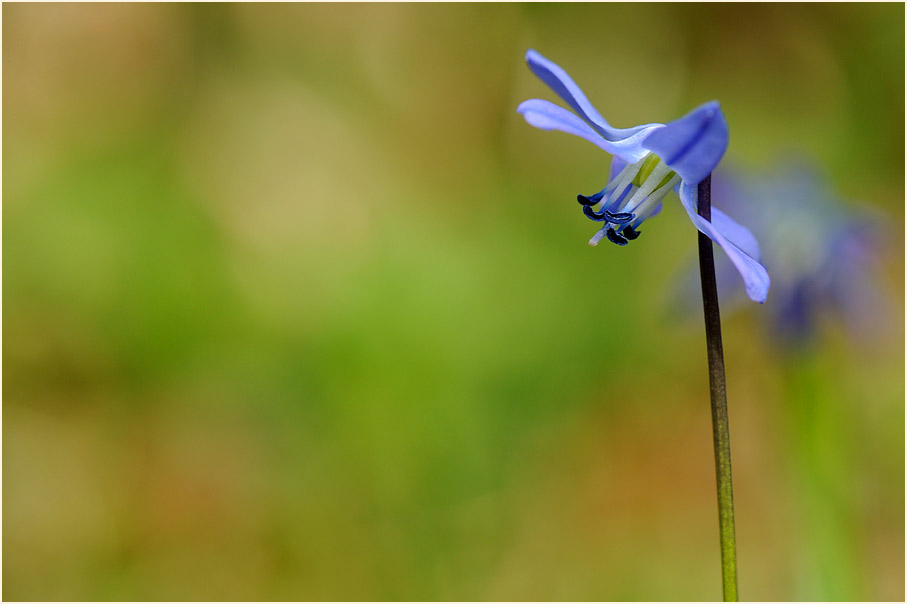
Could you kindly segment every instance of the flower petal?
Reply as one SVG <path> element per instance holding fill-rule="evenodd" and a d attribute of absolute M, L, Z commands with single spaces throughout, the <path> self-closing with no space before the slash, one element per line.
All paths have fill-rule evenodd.
<path fill-rule="evenodd" d="M 529 124 L 544 130 L 558 130 L 584 138 L 627 163 L 634 163 L 650 152 L 641 146 L 641 141 L 647 136 L 648 130 L 631 137 L 620 141 L 610 141 L 602 137 L 585 122 L 571 112 L 548 101 L 540 99 L 531 99 L 520 104 L 517 111 L 522 114 Z"/>
<path fill-rule="evenodd" d="M 646 127 L 645 125 L 624 129 L 612 128 L 588 100 L 580 88 L 561 67 L 546 58 L 534 50 L 529 49 L 525 57 L 528 65 L 533 73 L 544 82 L 584 119 L 595 127 L 605 138 L 614 139 L 622 139 L 635 134 Z"/>
<path fill-rule="evenodd" d="M 612 159 L 609 182 L 614 180 L 620 173 L 628 164 L 623 159 L 616 155 Z"/>
<path fill-rule="evenodd" d="M 758 241 L 749 229 L 739 224 L 722 211 L 714 206 L 711 207 L 711 223 L 728 239 L 748 255 L 757 261 L 761 261 L 762 257 L 761 250 Z"/>
<path fill-rule="evenodd" d="M 526 61 L 532 72 L 544 82 L 590 125 L 598 133 L 613 144 L 611 153 L 618 155 L 630 163 L 634 163 L 646 155 L 647 151 L 641 144 L 645 137 L 654 130 L 663 127 L 663 124 L 653 123 L 624 129 L 614 128 L 604 119 L 588 100 L 582 91 L 563 69 L 531 48 L 526 54 Z"/>
<path fill-rule="evenodd" d="M 696 185 L 714 170 L 727 148 L 729 135 L 727 123 L 717 101 L 712 101 L 702 105 L 685 116 L 668 124 L 663 128 L 653 130 L 643 142 L 643 146 L 656 154 L 688 184 Z"/>
<path fill-rule="evenodd" d="M 548 101 L 540 99 L 530 99 L 520 104 L 517 111 L 522 114 L 529 124 L 544 130 L 558 130 L 584 138 L 627 163 L 635 163 L 650 152 L 641 145 L 642 140 L 647 136 L 649 131 L 644 131 L 627 139 L 616 141 L 611 141 L 604 138 L 581 119 L 571 112 Z"/>
<path fill-rule="evenodd" d="M 698 230 L 708 236 L 723 249 L 742 277 L 749 297 L 756 302 L 763 303 L 766 299 L 770 283 L 770 278 L 765 268 L 755 259 L 733 242 L 730 237 L 740 237 L 742 233 L 738 229 L 726 236 L 721 230 L 721 226 L 728 227 L 731 223 L 739 227 L 719 211 L 718 216 L 725 216 L 714 223 L 707 221 L 697 214 L 697 185 L 692 185 L 684 181 L 680 188 L 680 198 L 691 220 Z M 745 237 L 741 241 L 742 246 L 750 244 L 756 240 L 746 241 Z"/>
<path fill-rule="evenodd" d="M 601 136 L 588 125 L 573 113 L 548 101 L 537 99 L 531 99 L 520 104 L 517 110 L 530 125 L 545 130 L 558 130 L 584 138 L 610 153 L 614 153 L 612 144 Z"/>

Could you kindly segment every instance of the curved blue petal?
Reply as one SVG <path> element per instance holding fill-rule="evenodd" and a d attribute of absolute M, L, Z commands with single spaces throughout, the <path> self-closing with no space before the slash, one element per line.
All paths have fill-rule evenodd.
<path fill-rule="evenodd" d="M 762 257 L 761 250 L 758 241 L 749 229 L 735 221 L 722 211 L 714 206 L 711 207 L 711 223 L 728 239 L 748 255 L 757 261 L 761 261 Z"/>
<path fill-rule="evenodd" d="M 719 219 L 719 223 L 711 223 L 697 214 L 697 185 L 692 185 L 683 181 L 680 188 L 680 198 L 691 220 L 697 229 L 709 237 L 723 249 L 742 277 L 744 282 L 747 294 L 754 302 L 765 303 L 770 284 L 770 278 L 765 268 L 755 259 L 731 241 L 730 236 L 740 236 L 742 232 L 736 231 L 726 236 L 720 229 L 719 225 L 728 226 L 724 219 Z M 727 216 L 719 211 L 718 215 Z M 743 241 L 744 246 L 749 242 Z"/>
<path fill-rule="evenodd" d="M 649 150 L 642 145 L 645 139 L 654 131 L 665 126 L 658 124 L 653 124 L 645 126 L 645 129 L 627 138 L 616 140 L 607 139 L 610 146 L 609 152 L 628 163 L 635 163 L 639 161 L 649 154 Z"/>
<path fill-rule="evenodd" d="M 590 125 L 601 136 L 613 144 L 613 150 L 608 152 L 618 155 L 630 163 L 638 162 L 649 151 L 642 146 L 642 141 L 654 130 L 663 127 L 663 124 L 655 123 L 622 129 L 612 127 L 598 112 L 588 100 L 582 91 L 563 69 L 531 48 L 526 54 L 526 61 L 531 71 L 544 82 Z"/>
<path fill-rule="evenodd" d="M 540 99 L 533 99 L 522 102 L 518 107 L 517 111 L 522 114 L 529 124 L 544 130 L 558 130 L 584 138 L 627 163 L 635 163 L 649 153 L 640 144 L 649 131 L 644 131 L 627 139 L 616 141 L 611 141 L 602 137 L 585 122 L 569 111 L 548 101 Z"/>
<path fill-rule="evenodd" d="M 584 138 L 610 153 L 614 153 L 612 144 L 601 136 L 577 116 L 569 111 L 548 101 L 537 99 L 531 99 L 520 104 L 517 110 L 530 125 L 545 130 L 558 130 Z"/>
<path fill-rule="evenodd" d="M 702 105 L 685 116 L 668 124 L 663 128 L 652 131 L 643 142 L 643 146 L 656 154 L 688 184 L 696 185 L 715 169 L 727 148 L 729 136 L 727 123 L 717 101 L 712 101 Z"/>
<path fill-rule="evenodd" d="M 531 48 L 525 56 L 528 65 L 533 73 L 544 82 L 584 119 L 588 122 L 607 139 L 621 139 L 629 137 L 652 124 L 623 129 L 614 128 L 603 118 L 589 101 L 579 87 L 561 67 L 546 58 Z"/>
<path fill-rule="evenodd" d="M 612 159 L 609 182 L 615 179 L 620 173 L 628 164 L 623 159 L 616 155 Z"/>

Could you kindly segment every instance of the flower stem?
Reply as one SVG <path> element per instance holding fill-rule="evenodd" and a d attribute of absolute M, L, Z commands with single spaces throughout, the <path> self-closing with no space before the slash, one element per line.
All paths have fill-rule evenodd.
<path fill-rule="evenodd" d="M 720 320 L 712 241 L 700 231 L 698 240 L 700 269 L 708 358 L 710 392 L 717 487 L 722 571 L 723 599 L 727 602 L 738 601 L 737 590 L 736 548 L 730 444 L 725 375 Z M 711 174 L 698 184 L 698 213 L 707 220 L 711 221 Z"/>

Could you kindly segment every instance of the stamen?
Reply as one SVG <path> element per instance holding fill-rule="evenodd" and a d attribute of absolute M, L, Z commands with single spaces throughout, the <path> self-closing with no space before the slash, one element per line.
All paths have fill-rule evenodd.
<path fill-rule="evenodd" d="M 659 157 L 652 153 L 649 153 L 642 161 L 639 172 L 633 180 L 633 184 L 639 187 L 647 180 L 649 176 L 660 161 Z"/>
<path fill-rule="evenodd" d="M 658 188 L 658 184 L 662 181 L 665 176 L 669 175 L 672 171 L 667 165 L 659 163 L 652 171 L 649 177 L 643 184 L 634 194 L 632 198 L 625 204 L 624 211 L 633 212 Z"/>
<path fill-rule="evenodd" d="M 661 202 L 674 187 L 681 182 L 681 176 L 674 174 L 665 186 L 658 188 L 634 209 L 637 218 L 632 226 L 637 227 L 645 220 L 653 214 Z"/>
<path fill-rule="evenodd" d="M 610 222 L 619 225 L 625 224 L 631 222 L 635 218 L 635 214 L 627 212 L 623 212 L 613 213 L 605 209 L 604 214 Z"/>
<path fill-rule="evenodd" d="M 600 192 L 590 196 L 577 195 L 577 200 L 583 208 L 583 214 L 593 221 L 607 223 L 589 241 L 590 246 L 596 246 L 605 236 L 614 244 L 622 246 L 639 237 L 640 232 L 634 229 L 648 217 L 652 209 L 666 194 L 680 178 L 654 154 L 649 154 L 638 162 L 626 165 L 616 177 Z M 599 212 L 593 208 L 600 203 Z"/>
<path fill-rule="evenodd" d="M 593 209 L 591 205 L 583 205 L 583 213 L 589 218 L 594 221 L 601 222 L 608 220 L 606 216 L 607 212 L 597 212 Z"/>
<path fill-rule="evenodd" d="M 636 187 L 632 185 L 629 185 L 618 195 L 616 191 L 607 199 L 603 200 L 601 207 L 612 212 L 617 212 L 626 199 L 631 197 Z"/>
<path fill-rule="evenodd" d="M 581 205 L 585 206 L 589 206 L 597 204 L 601 200 L 605 192 L 605 188 L 603 190 L 591 196 L 577 195 L 577 200 Z"/>
<path fill-rule="evenodd" d="M 632 182 L 639 171 L 644 159 L 634 164 L 627 164 L 624 168 L 611 182 L 604 190 L 608 197 L 604 205 L 609 206 L 623 195 L 628 187 L 632 185 Z"/>
<path fill-rule="evenodd" d="M 613 243 L 619 246 L 624 246 L 628 244 L 628 240 L 615 232 L 613 228 L 607 228 L 606 234 L 609 240 Z"/>
<path fill-rule="evenodd" d="M 638 238 L 640 234 L 640 232 L 633 229 L 633 227 L 628 225 L 621 232 L 624 237 L 628 240 L 634 240 Z"/>

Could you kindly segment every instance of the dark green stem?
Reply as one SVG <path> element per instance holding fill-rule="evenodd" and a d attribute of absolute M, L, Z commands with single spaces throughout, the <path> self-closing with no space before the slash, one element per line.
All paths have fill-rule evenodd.
<path fill-rule="evenodd" d="M 698 242 L 702 291 L 708 358 L 711 407 L 717 484 L 723 589 L 723 600 L 737 602 L 736 546 L 729 430 L 727 405 L 726 385 L 720 320 L 712 241 L 700 231 Z M 698 213 L 707 220 L 711 222 L 711 175 L 698 184 Z"/>

